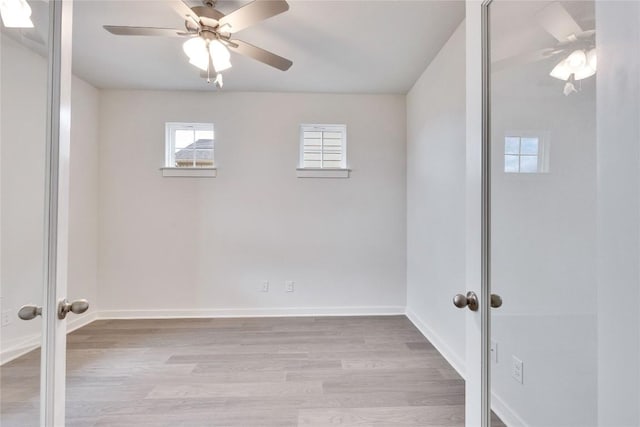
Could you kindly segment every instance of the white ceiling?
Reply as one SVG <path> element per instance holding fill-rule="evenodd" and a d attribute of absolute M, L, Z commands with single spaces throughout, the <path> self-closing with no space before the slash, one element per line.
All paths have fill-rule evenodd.
<path fill-rule="evenodd" d="M 429 1 L 423 0 L 367 1 L 291 0 L 289 11 L 237 33 L 235 37 L 291 59 L 294 64 L 289 71 L 283 72 L 236 54 L 232 54 L 233 68 L 224 73 L 225 82 L 224 91 L 278 91 L 356 93 L 406 93 L 464 18 L 464 1 Z M 74 3 L 73 50 L 74 73 L 100 88 L 215 90 L 199 74 L 199 70 L 189 64 L 182 50 L 183 38 L 113 36 L 102 28 L 104 24 L 183 28 L 184 22 L 167 1 L 149 0 L 81 0 Z M 220 1 L 216 8 L 227 14 L 248 1 Z M 191 5 L 199 4 L 197 0 L 192 0 Z"/>

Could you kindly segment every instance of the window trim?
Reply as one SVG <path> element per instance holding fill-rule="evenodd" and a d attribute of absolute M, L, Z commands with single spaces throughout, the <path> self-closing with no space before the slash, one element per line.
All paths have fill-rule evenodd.
<path fill-rule="evenodd" d="M 217 168 L 191 167 L 186 168 L 184 167 L 164 167 L 160 168 L 163 177 L 217 177 Z"/>
<path fill-rule="evenodd" d="M 550 149 L 549 145 L 550 141 L 550 131 L 521 130 L 517 131 L 510 130 L 505 132 L 501 141 L 502 159 L 502 172 L 504 175 L 515 176 L 521 176 L 547 174 L 550 172 L 549 163 L 549 159 Z M 509 172 L 505 170 L 505 162 L 507 154 L 505 150 L 506 139 L 510 137 L 516 137 L 521 139 L 526 138 L 538 138 L 537 169 L 535 172 Z M 524 157 L 519 151 L 518 157 Z"/>
<path fill-rule="evenodd" d="M 346 124 L 307 124 L 301 124 L 299 130 L 299 148 L 298 171 L 312 170 L 315 171 L 325 171 L 323 170 L 332 171 L 348 171 L 347 162 L 347 128 Z M 322 159 L 321 162 L 321 167 L 304 167 L 304 131 L 315 131 L 327 132 L 326 131 L 340 132 L 342 136 L 341 147 L 342 158 L 340 162 L 341 166 L 337 168 L 322 167 Z M 323 150 L 321 149 L 321 155 Z"/>
<path fill-rule="evenodd" d="M 160 168 L 164 177 L 217 177 L 215 149 L 215 126 L 213 123 L 175 122 L 165 122 L 164 161 L 164 166 Z M 206 131 L 213 130 L 214 134 L 213 142 L 214 146 L 212 150 L 213 160 L 213 167 L 199 167 L 195 166 L 179 167 L 175 167 L 175 142 L 174 137 L 176 130 L 187 129 L 187 127 L 196 131 Z"/>

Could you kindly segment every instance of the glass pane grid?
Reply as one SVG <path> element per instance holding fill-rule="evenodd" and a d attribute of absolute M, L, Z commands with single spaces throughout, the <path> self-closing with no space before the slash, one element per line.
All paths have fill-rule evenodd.
<path fill-rule="evenodd" d="M 213 125 L 193 124 L 184 124 L 172 123 L 167 125 L 170 130 L 169 134 L 171 139 L 168 143 L 170 145 L 173 158 L 169 163 L 172 167 L 186 168 L 203 167 L 213 167 L 214 149 L 214 134 Z"/>
<path fill-rule="evenodd" d="M 534 137 L 506 136 L 504 148 L 504 173 L 538 173 L 539 137 Z"/>

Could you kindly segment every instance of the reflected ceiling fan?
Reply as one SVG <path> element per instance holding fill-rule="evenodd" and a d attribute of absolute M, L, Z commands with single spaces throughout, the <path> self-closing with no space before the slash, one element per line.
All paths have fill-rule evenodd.
<path fill-rule="evenodd" d="M 4 28 L 10 29 L 12 33 L 17 35 L 21 41 L 27 42 L 29 47 L 33 47 L 40 50 L 44 49 L 45 45 L 45 41 L 40 32 L 44 26 L 41 24 L 42 20 L 42 16 L 48 17 L 48 5 L 43 2 L 33 2 L 34 8 L 25 0 L 0 0 L 0 19 Z"/>
<path fill-rule="evenodd" d="M 521 63 L 527 63 L 554 58 L 562 58 L 549 73 L 550 76 L 565 82 L 563 92 L 566 96 L 578 91 L 575 87 L 575 82 L 593 76 L 597 70 L 597 61 L 595 45 L 596 33 L 594 29 L 583 30 L 560 2 L 553 2 L 543 8 L 535 17 L 539 25 L 558 41 L 556 45 L 539 51 L 502 60 L 496 67 L 501 69 L 504 64 Z"/>
<path fill-rule="evenodd" d="M 597 65 L 597 60 L 595 46 L 595 30 L 583 30 L 563 6 L 558 2 L 554 2 L 542 9 L 537 16 L 538 21 L 542 27 L 559 42 L 549 55 L 566 56 L 550 71 L 550 76 L 565 81 L 563 93 L 567 96 L 576 91 L 575 82 L 592 76 L 596 73 Z"/>
<path fill-rule="evenodd" d="M 229 50 L 236 52 L 283 71 L 287 70 L 293 65 L 292 61 L 243 41 L 231 38 L 235 33 L 262 21 L 287 11 L 290 5 L 284 0 L 256 0 L 226 15 L 215 8 L 216 0 L 203 0 L 203 5 L 190 7 L 181 0 L 172 1 L 174 8 L 185 20 L 185 29 L 121 26 L 103 25 L 104 29 L 115 35 L 132 36 L 148 36 L 183 37 L 188 39 L 183 45 L 183 49 L 191 64 L 202 70 L 201 75 L 209 81 L 214 73 L 216 87 L 221 88 L 223 84 L 221 72 L 231 68 L 230 55 Z"/>

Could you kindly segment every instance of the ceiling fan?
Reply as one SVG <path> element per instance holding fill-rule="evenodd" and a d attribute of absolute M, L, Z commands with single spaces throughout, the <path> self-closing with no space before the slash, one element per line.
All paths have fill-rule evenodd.
<path fill-rule="evenodd" d="M 574 83 L 594 75 L 597 70 L 597 60 L 595 46 L 596 33 L 594 29 L 584 31 L 562 4 L 556 1 L 546 6 L 536 14 L 535 19 L 542 28 L 557 40 L 555 46 L 545 48 L 535 52 L 504 59 L 493 65 L 494 69 L 500 69 L 513 64 L 529 63 L 554 58 L 562 58 L 550 71 L 549 75 L 565 82 L 563 93 L 567 96 L 576 91 Z"/>
<path fill-rule="evenodd" d="M 219 89 L 223 85 L 221 72 L 231 68 L 230 55 L 229 50 L 247 56 L 279 70 L 286 71 L 293 65 L 292 61 L 243 41 L 232 38 L 233 34 L 259 22 L 287 11 L 290 5 L 284 0 L 256 0 L 226 15 L 215 8 L 216 0 L 203 0 L 203 5 L 190 7 L 181 0 L 172 1 L 174 8 L 185 20 L 185 29 L 104 25 L 103 28 L 114 35 L 135 36 L 148 36 L 183 37 L 188 39 L 183 45 L 183 49 L 191 64 L 202 70 L 201 75 L 209 81 L 213 73 L 217 74 L 214 81 Z"/>
<path fill-rule="evenodd" d="M 597 60 L 595 46 L 595 29 L 584 31 L 563 6 L 558 2 L 554 2 L 542 9 L 537 15 L 538 23 L 559 42 L 556 46 L 548 55 L 565 57 L 550 71 L 550 76 L 565 81 L 563 93 L 567 96 L 576 91 L 575 82 L 592 76 L 596 73 L 597 65 Z"/>

